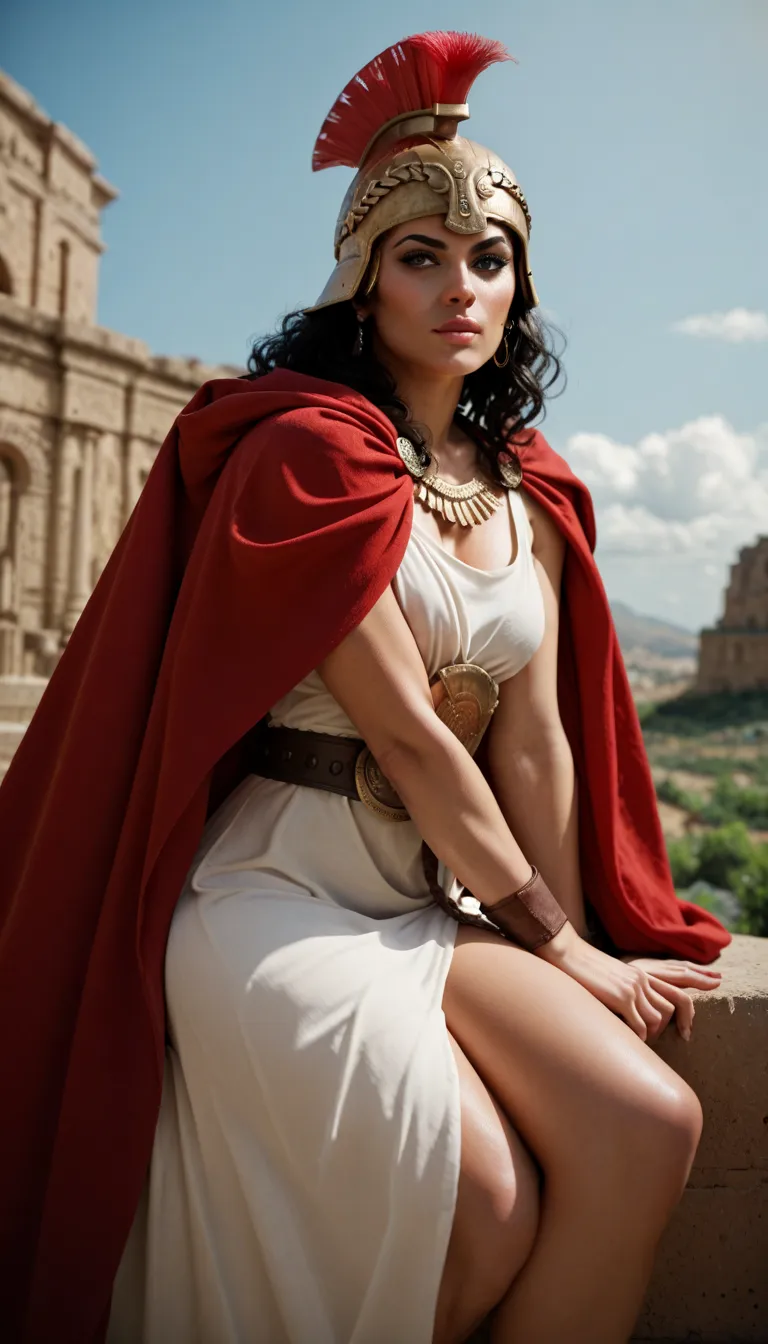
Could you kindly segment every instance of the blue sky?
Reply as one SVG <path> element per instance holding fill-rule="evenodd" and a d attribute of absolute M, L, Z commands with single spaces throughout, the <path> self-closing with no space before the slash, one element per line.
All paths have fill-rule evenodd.
<path fill-rule="evenodd" d="M 568 390 L 551 407 L 544 430 L 594 489 L 600 528 L 598 556 L 611 596 L 692 627 L 715 619 L 728 563 L 768 525 L 767 317 L 765 128 L 768 123 L 768 7 L 763 0 L 540 0 L 527 3 L 392 0 L 381 7 L 345 0 L 326 6 L 295 0 L 280 4 L 200 1 L 5 0 L 2 67 L 87 143 L 122 196 L 105 213 L 99 321 L 145 340 L 158 352 L 242 362 L 251 336 L 270 329 L 282 312 L 314 300 L 331 268 L 333 223 L 351 172 L 340 168 L 313 175 L 309 166 L 314 138 L 333 99 L 357 68 L 390 42 L 424 28 L 468 27 L 504 41 L 520 63 L 493 67 L 474 87 L 469 135 L 495 148 L 515 170 L 533 214 L 532 261 L 542 303 L 567 335 Z"/>

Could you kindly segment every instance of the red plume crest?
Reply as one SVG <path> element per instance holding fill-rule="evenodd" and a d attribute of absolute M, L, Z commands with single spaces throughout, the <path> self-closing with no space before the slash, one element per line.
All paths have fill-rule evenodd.
<path fill-rule="evenodd" d="M 437 31 L 415 35 L 387 49 L 372 60 L 355 75 L 339 96 L 324 122 L 314 148 L 312 163 L 313 171 L 339 165 L 357 167 L 368 144 L 382 126 L 399 114 L 431 108 L 434 103 L 465 103 L 470 89 L 476 77 L 493 63 L 513 59 L 501 42 L 466 33 Z"/>

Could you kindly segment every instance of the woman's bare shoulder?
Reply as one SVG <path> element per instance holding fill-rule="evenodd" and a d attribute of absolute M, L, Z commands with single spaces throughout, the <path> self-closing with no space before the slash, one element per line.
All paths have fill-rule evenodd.
<path fill-rule="evenodd" d="M 541 504 L 521 485 L 518 490 L 525 507 L 532 534 L 532 549 L 535 556 L 541 557 L 545 554 L 555 554 L 565 552 L 565 538 L 550 512 Z"/>

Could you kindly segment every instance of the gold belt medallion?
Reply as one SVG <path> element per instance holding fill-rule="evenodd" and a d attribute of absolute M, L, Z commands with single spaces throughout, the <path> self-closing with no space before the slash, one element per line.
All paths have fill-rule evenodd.
<path fill-rule="evenodd" d="M 484 669 L 471 663 L 450 665 L 439 670 L 431 685 L 436 714 L 473 756 L 488 726 L 499 699 L 498 684 Z M 409 814 L 398 794 L 381 770 L 369 748 L 363 747 L 357 759 L 355 769 L 355 782 L 359 798 L 368 808 L 384 819 L 392 821 L 409 821 Z"/>
<path fill-rule="evenodd" d="M 391 821 L 408 821 L 409 815 L 398 794 L 381 770 L 369 748 L 363 747 L 358 755 L 355 768 L 355 783 L 360 800 L 371 810 L 384 819 Z"/>

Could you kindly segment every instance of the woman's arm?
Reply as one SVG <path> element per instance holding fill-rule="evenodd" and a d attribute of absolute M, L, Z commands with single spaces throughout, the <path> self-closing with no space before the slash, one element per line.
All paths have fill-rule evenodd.
<path fill-rule="evenodd" d="M 528 504 L 533 513 L 534 562 L 544 602 L 545 632 L 539 649 L 519 674 L 500 685 L 500 700 L 489 729 L 487 760 L 490 786 L 508 824 L 531 863 L 536 866 L 579 934 L 585 937 L 587 930 L 579 866 L 577 789 L 572 754 L 560 718 L 557 695 L 557 669 L 560 592 L 566 542 L 556 525 L 541 507 Z"/>
<path fill-rule="evenodd" d="M 372 751 L 382 769 L 400 795 L 420 833 L 432 850 L 476 897 L 489 907 L 518 889 L 530 878 L 530 865 L 476 762 L 436 715 L 426 673 L 416 642 L 390 587 L 364 619 L 319 666 L 320 675 Z M 553 939 L 536 952 L 579 981 L 608 1007 L 621 1014 L 642 1039 L 655 1038 L 677 1007 L 681 1029 L 689 1032 L 694 1008 L 689 995 L 591 947 L 568 921 Z"/>
<path fill-rule="evenodd" d="M 399 793 L 424 841 L 477 898 L 490 904 L 518 889 L 529 879 L 531 867 L 504 818 L 486 780 L 472 757 L 436 714 L 424 664 L 416 642 L 390 587 L 356 629 L 319 665 L 318 672 L 373 753 L 382 770 Z"/>

